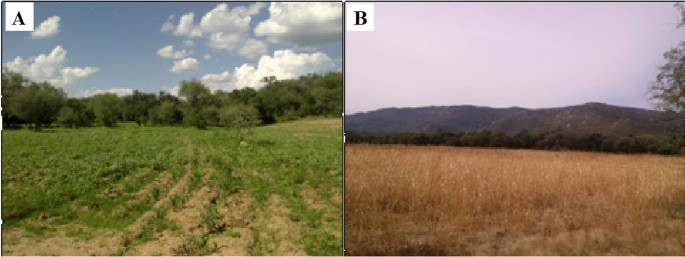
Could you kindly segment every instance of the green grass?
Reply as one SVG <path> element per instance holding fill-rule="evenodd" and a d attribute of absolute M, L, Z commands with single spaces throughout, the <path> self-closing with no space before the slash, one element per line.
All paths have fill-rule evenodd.
<path fill-rule="evenodd" d="M 27 130 L 2 130 L 2 207 L 3 230 L 14 226 L 40 231 L 33 223 L 40 218 L 55 224 L 78 224 L 90 227 L 124 230 L 154 205 L 155 201 L 168 197 L 171 205 L 167 211 L 179 211 L 188 199 L 188 194 L 169 195 L 169 188 L 162 185 L 147 187 L 147 191 L 142 197 L 139 192 L 165 172 L 171 173 L 172 183 L 178 182 L 189 171 L 188 186 L 191 192 L 205 186 L 216 188 L 221 202 L 241 190 L 248 190 L 253 196 L 257 211 L 268 211 L 268 199 L 274 194 L 282 196 L 291 212 L 290 219 L 302 227 L 302 238 L 294 238 L 308 254 L 327 255 L 341 255 L 342 240 L 321 230 L 325 227 L 335 227 L 342 231 L 342 206 L 333 202 L 331 192 L 342 191 L 342 143 L 340 119 L 313 119 L 255 128 L 252 132 L 242 134 L 239 139 L 233 130 L 211 128 L 207 130 L 179 127 L 138 127 L 123 123 L 117 128 L 47 129 L 39 133 Z M 319 201 L 330 203 L 329 213 L 338 213 L 324 219 L 322 213 L 306 205 L 301 192 L 304 183 L 316 190 Z M 207 239 L 218 232 L 210 229 L 197 236 L 197 253 L 208 253 Z M 205 211 L 203 223 L 212 228 L 220 217 L 213 204 Z M 171 229 L 171 225 L 149 221 L 145 238 L 161 230 Z M 266 231 L 261 231 L 266 237 L 257 237 L 258 244 L 267 246 L 260 241 L 278 239 Z M 267 254 L 270 250 L 259 246 L 255 253 Z"/>
<path fill-rule="evenodd" d="M 176 149 L 179 143 L 177 139 L 191 129 L 175 128 L 90 128 L 77 130 L 61 129 L 53 129 L 38 133 L 26 130 L 3 130 L 2 152 L 2 199 L 3 203 L 2 218 L 9 226 L 27 218 L 42 216 L 46 218 L 52 217 L 64 222 L 78 220 L 90 225 L 113 228 L 122 228 L 130 224 L 140 214 L 150 208 L 149 203 L 128 205 L 125 203 L 136 197 L 134 193 L 153 180 L 162 171 L 186 161 L 188 155 Z M 126 206 L 122 217 L 112 217 L 114 206 Z M 103 193 L 108 189 L 122 188 L 116 197 Z M 107 221 L 116 218 L 116 223 Z"/>
<path fill-rule="evenodd" d="M 294 123 L 258 128 L 255 133 L 243 136 L 246 146 L 241 146 L 237 140 L 221 136 L 217 133 L 199 140 L 216 156 L 208 156 L 209 161 L 217 171 L 225 171 L 228 177 L 235 167 L 247 174 L 246 181 L 231 180 L 231 184 L 224 187 L 233 188 L 237 183 L 244 184 L 250 188 L 259 208 L 264 210 L 270 195 L 277 194 L 288 200 L 287 205 L 291 211 L 291 220 L 301 225 L 304 231 L 303 236 L 299 241 L 303 245 L 307 253 L 313 255 L 341 255 L 342 240 L 320 230 L 324 223 L 343 224 L 341 215 L 330 221 L 323 220 L 321 214 L 304 203 L 300 193 L 301 184 L 306 183 L 314 188 L 322 189 L 341 188 L 342 182 L 342 138 L 335 127 L 319 126 L 303 123 Z M 321 190 L 319 196 L 326 202 L 330 201 L 330 191 Z M 339 215 L 342 211 L 342 206 L 332 204 Z M 257 246 L 255 255 L 267 254 Z M 261 240 L 275 240 L 274 237 L 266 237 Z M 256 171 L 257 176 L 253 176 L 251 170 Z"/>

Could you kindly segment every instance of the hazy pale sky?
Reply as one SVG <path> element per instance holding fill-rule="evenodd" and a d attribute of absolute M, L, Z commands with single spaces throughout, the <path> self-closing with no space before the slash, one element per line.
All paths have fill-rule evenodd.
<path fill-rule="evenodd" d="M 675 28 L 681 16 L 671 3 L 402 3 L 374 3 L 375 19 L 375 32 L 345 32 L 345 107 L 348 114 L 388 107 L 409 107 L 439 105 L 473 105 L 499 107 L 517 106 L 531 108 L 538 108 L 575 105 L 590 102 L 601 102 L 617 105 L 650 108 L 646 91 L 658 72 L 657 67 L 664 63 L 663 53 L 685 39 L 685 30 Z"/>

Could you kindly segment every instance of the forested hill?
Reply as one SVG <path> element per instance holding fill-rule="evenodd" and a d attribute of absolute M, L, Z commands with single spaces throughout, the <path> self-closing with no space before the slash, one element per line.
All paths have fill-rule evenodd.
<path fill-rule="evenodd" d="M 345 130 L 363 132 L 421 132 L 426 133 L 440 131 L 474 131 L 486 129 L 493 131 L 501 131 L 513 133 L 525 130 L 536 132 L 560 128 L 566 131 L 583 133 L 654 134 L 682 134 L 685 127 L 685 114 L 678 114 L 635 108 L 609 105 L 601 103 L 588 103 L 581 105 L 555 108 L 535 109 L 528 109 L 516 107 L 502 108 L 481 107 L 468 105 L 456 106 L 437 106 L 413 108 L 388 108 L 345 116 Z"/>

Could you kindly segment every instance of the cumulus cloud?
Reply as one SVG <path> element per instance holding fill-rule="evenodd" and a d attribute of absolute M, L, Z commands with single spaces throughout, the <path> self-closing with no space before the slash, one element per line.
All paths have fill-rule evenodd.
<path fill-rule="evenodd" d="M 189 37 L 199 37 L 203 34 L 202 33 L 198 26 L 193 22 L 195 15 L 193 12 L 181 16 L 179 20 L 179 24 L 178 25 L 173 33 L 175 35 L 183 35 Z"/>
<path fill-rule="evenodd" d="M 245 40 L 243 35 L 232 33 L 216 32 L 209 35 L 209 44 L 212 48 L 219 49 L 225 49 L 230 52 L 234 52 L 243 44 Z"/>
<path fill-rule="evenodd" d="M 212 58 L 212 56 L 208 54 L 206 54 L 202 57 L 206 60 L 208 60 Z"/>
<path fill-rule="evenodd" d="M 269 56 L 262 56 L 260 59 L 256 68 L 248 64 L 244 64 L 240 67 L 236 69 L 236 76 L 241 76 L 245 79 L 236 82 L 236 88 L 242 88 L 250 86 L 255 86 L 260 87 L 264 83 L 260 81 L 263 77 L 274 76 L 278 79 L 292 79 L 304 74 L 313 73 L 323 73 L 328 71 L 332 71 L 336 67 L 334 61 L 328 56 L 322 52 L 310 53 L 296 53 L 289 49 L 287 50 L 278 50 L 274 52 L 273 57 Z"/>
<path fill-rule="evenodd" d="M 100 89 L 96 89 L 92 88 L 90 89 L 81 91 L 80 93 L 81 97 L 88 97 L 93 96 L 99 94 L 109 93 L 113 93 L 119 96 L 124 96 L 133 94 L 134 89 L 128 88 L 120 88 Z"/>
<path fill-rule="evenodd" d="M 184 45 L 187 47 L 190 47 L 194 45 L 194 41 L 189 39 L 189 40 L 184 41 Z"/>
<path fill-rule="evenodd" d="M 249 25 L 251 20 L 251 16 L 257 14 L 260 9 L 264 7 L 263 3 L 258 2 L 247 7 L 243 6 L 240 6 L 229 9 L 228 4 L 220 4 L 215 8 L 203 16 L 199 25 L 204 32 L 210 32 L 241 33 L 250 29 Z"/>
<path fill-rule="evenodd" d="M 57 87 L 63 87 L 68 86 L 83 78 L 91 75 L 100 69 L 93 67 L 63 67 L 66 61 L 67 51 L 60 46 L 56 46 L 49 54 L 42 54 L 27 60 L 21 57 L 17 57 L 12 61 L 3 64 L 3 66 L 13 71 L 21 73 L 33 81 L 41 82 L 46 81 Z"/>
<path fill-rule="evenodd" d="M 228 91 L 232 90 L 233 77 L 231 75 L 228 71 L 226 71 L 220 74 L 206 74 L 201 78 L 201 82 L 206 86 L 213 91 L 218 90 L 223 90 Z"/>
<path fill-rule="evenodd" d="M 167 45 L 158 50 L 157 54 L 162 57 L 164 58 L 173 59 L 180 59 L 185 57 L 189 55 L 191 53 L 184 49 L 180 51 L 175 51 L 172 45 Z"/>
<path fill-rule="evenodd" d="M 238 51 L 239 54 L 246 57 L 250 59 L 255 59 L 267 53 L 268 49 L 268 47 L 266 43 L 262 41 L 252 39 L 248 39 L 244 44 Z"/>
<path fill-rule="evenodd" d="M 342 40 L 342 3 L 328 2 L 309 2 L 305 3 L 291 2 L 271 3 L 269 9 L 270 17 L 257 25 L 254 31 L 256 35 L 267 37 L 271 42 L 278 43 L 292 43 L 298 46 L 310 46 L 326 44 Z"/>
<path fill-rule="evenodd" d="M 31 37 L 34 38 L 47 38 L 51 37 L 55 35 L 59 32 L 60 21 L 60 17 L 58 16 L 53 16 L 48 18 L 39 25 L 35 31 L 31 32 Z"/>
<path fill-rule="evenodd" d="M 162 91 L 164 91 L 174 96 L 179 97 L 180 87 L 181 86 L 178 85 L 174 86 L 162 86 Z"/>
<path fill-rule="evenodd" d="M 177 97 L 181 96 L 179 95 L 180 91 L 180 86 L 177 85 L 177 86 L 172 87 L 170 91 L 170 94 L 176 97 Z"/>
<path fill-rule="evenodd" d="M 238 6 L 233 8 L 229 8 L 228 4 L 223 3 L 218 5 L 203 16 L 197 24 L 194 20 L 195 16 L 193 12 L 183 15 L 180 19 L 173 34 L 185 36 L 190 38 L 199 37 L 205 37 L 208 41 L 209 46 L 215 49 L 221 49 L 253 59 L 267 53 L 268 49 L 266 43 L 250 37 L 250 28 L 251 16 L 257 14 L 266 4 L 259 2 L 248 6 Z"/>
<path fill-rule="evenodd" d="M 172 21 L 175 17 L 174 15 L 170 15 L 166 22 L 164 23 L 163 24 L 162 29 L 161 27 L 161 32 L 166 32 L 174 30 L 175 26 L 174 26 Z"/>
<path fill-rule="evenodd" d="M 82 68 L 66 67 L 61 70 L 60 73 L 62 77 L 60 84 L 67 85 L 71 84 L 80 79 L 88 76 L 94 73 L 99 70 L 97 68 L 89 67 Z"/>
<path fill-rule="evenodd" d="M 178 73 L 186 71 L 197 70 L 199 69 L 199 63 L 196 59 L 192 58 L 186 58 L 186 59 L 175 61 L 174 64 L 170 70 L 171 72 Z"/>
<path fill-rule="evenodd" d="M 273 56 L 262 56 L 256 66 L 249 64 L 244 64 L 239 67 L 235 68 L 232 75 L 227 71 L 220 74 L 207 74 L 200 79 L 205 85 L 214 90 L 220 89 L 226 91 L 230 91 L 247 87 L 259 88 L 264 86 L 263 78 L 266 77 L 274 76 L 278 79 L 293 79 L 309 73 L 323 73 L 331 71 L 336 67 L 335 62 L 325 54 L 320 52 L 312 53 L 296 53 L 291 50 L 279 50 L 274 52 Z"/>

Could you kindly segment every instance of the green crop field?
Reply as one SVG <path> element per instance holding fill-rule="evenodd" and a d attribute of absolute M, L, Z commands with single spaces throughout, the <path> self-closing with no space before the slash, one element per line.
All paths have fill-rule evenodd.
<path fill-rule="evenodd" d="M 2 130 L 2 255 L 9 255 L 330 255 L 340 255 L 342 247 L 342 145 L 341 119 L 306 119 L 298 121 L 254 128 L 251 132 L 242 132 L 240 136 L 233 130 L 214 128 L 203 130 L 181 127 L 138 127 L 133 124 L 122 124 L 117 128 L 49 129 L 42 132 L 23 130 Z"/>

